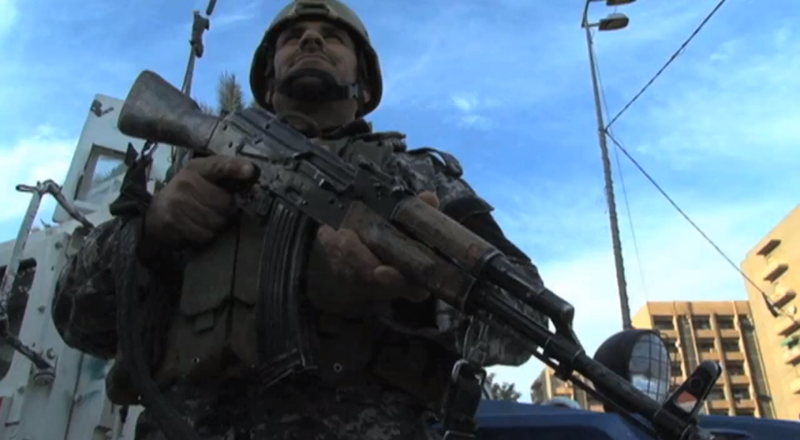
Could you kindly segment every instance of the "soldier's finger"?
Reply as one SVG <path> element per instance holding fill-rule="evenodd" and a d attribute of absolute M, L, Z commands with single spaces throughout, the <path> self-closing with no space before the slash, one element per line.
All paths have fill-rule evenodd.
<path fill-rule="evenodd" d="M 229 192 L 203 179 L 196 179 L 193 190 L 190 194 L 194 202 L 219 214 L 224 217 L 229 217 L 234 214 L 238 209 L 234 199 Z"/>
<path fill-rule="evenodd" d="M 440 202 L 438 196 L 434 192 L 430 191 L 423 191 L 418 194 L 419 198 L 429 205 L 439 210 Z"/>
<path fill-rule="evenodd" d="M 342 229 L 336 232 L 339 237 L 338 245 L 342 252 L 343 259 L 342 264 L 349 266 L 349 272 L 356 277 L 353 281 L 368 284 L 374 282 L 373 272 L 375 268 L 381 265 L 381 261 L 364 245 L 358 236 L 354 231 L 346 229 Z"/>
<path fill-rule="evenodd" d="M 179 222 L 173 226 L 173 233 L 180 237 L 180 241 L 191 243 L 198 243 L 203 244 L 209 242 L 214 237 L 214 233 L 206 227 L 191 220 L 188 220 Z"/>
<path fill-rule="evenodd" d="M 373 273 L 376 283 L 388 288 L 391 292 L 391 296 L 397 297 L 401 297 L 413 302 L 421 302 L 429 297 L 430 293 L 426 290 L 409 282 L 396 268 L 386 265 L 376 267 Z"/>
<path fill-rule="evenodd" d="M 229 212 L 222 212 L 195 202 L 191 207 L 187 209 L 186 215 L 190 217 L 191 222 L 206 230 L 214 233 L 221 230 L 227 222 L 230 217 Z"/>
<path fill-rule="evenodd" d="M 344 229 L 336 231 L 327 226 L 321 226 L 318 231 L 318 238 L 326 252 L 330 264 L 335 273 L 348 281 L 356 283 L 368 283 L 372 281 L 372 270 L 380 264 L 379 260 L 370 252 L 353 231 Z"/>
<path fill-rule="evenodd" d="M 223 226 L 227 217 L 224 217 L 218 213 L 192 200 L 190 194 L 176 201 L 174 207 L 166 217 L 168 224 L 168 235 L 175 235 L 186 241 L 205 241 Z"/>
<path fill-rule="evenodd" d="M 254 165 L 250 161 L 240 158 L 221 156 L 212 156 L 210 157 L 192 159 L 186 166 L 186 168 L 196 172 L 205 179 L 211 182 L 218 182 L 231 179 L 241 181 L 245 181 L 253 179 L 257 173 Z"/>

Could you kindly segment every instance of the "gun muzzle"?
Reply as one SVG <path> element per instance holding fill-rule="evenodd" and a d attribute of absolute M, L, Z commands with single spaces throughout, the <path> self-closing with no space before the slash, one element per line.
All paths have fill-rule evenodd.
<path fill-rule="evenodd" d="M 123 134 L 133 137 L 187 148 L 200 152 L 205 151 L 209 141 L 219 121 L 217 117 L 203 113 L 197 103 L 154 72 L 145 70 L 138 76 L 130 90 L 118 118 L 118 128 Z"/>

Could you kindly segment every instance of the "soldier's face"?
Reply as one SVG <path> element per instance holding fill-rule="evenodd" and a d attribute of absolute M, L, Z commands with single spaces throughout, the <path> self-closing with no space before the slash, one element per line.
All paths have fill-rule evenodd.
<path fill-rule="evenodd" d="M 327 22 L 321 21 L 308 20 L 295 23 L 286 29 L 278 36 L 274 60 L 275 76 L 278 80 L 284 78 L 297 69 L 314 68 L 323 70 L 333 75 L 339 84 L 348 84 L 356 81 L 358 60 L 355 44 L 347 32 Z"/>

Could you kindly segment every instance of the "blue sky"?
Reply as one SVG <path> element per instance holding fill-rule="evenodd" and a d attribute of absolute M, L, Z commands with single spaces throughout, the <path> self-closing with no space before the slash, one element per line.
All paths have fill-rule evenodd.
<path fill-rule="evenodd" d="M 549 286 L 576 306 L 577 331 L 591 353 L 620 323 L 585 40 L 579 25 L 583 0 L 501 0 L 377 1 L 357 0 L 349 3 L 363 16 L 381 58 L 386 88 L 383 103 L 371 117 L 377 129 L 405 131 L 411 146 L 433 146 L 455 153 L 464 164 L 466 178 L 496 209 L 496 216 L 509 236 L 534 258 Z M 665 73 L 614 126 L 614 134 L 693 219 L 736 261 L 798 203 L 800 144 L 800 70 L 800 2 L 729 1 Z M 179 85 L 185 68 L 192 8 L 205 9 L 205 1 L 166 2 L 149 0 L 120 4 L 97 0 L 30 1 L 0 0 L 0 102 L 0 179 L 0 195 L 5 207 L 0 219 L 0 240 L 12 239 L 28 198 L 12 192 L 15 184 L 47 178 L 63 179 L 94 93 L 123 98 L 139 70 L 152 69 Z M 629 289 L 634 312 L 647 300 L 745 299 L 743 281 L 620 154 L 621 169 L 631 215 L 627 214 L 615 158 L 612 152 Z M 632 19 L 626 30 L 596 35 L 597 56 L 610 112 L 614 114 L 648 80 L 713 7 L 718 0 L 643 0 L 619 9 Z M 219 0 L 206 39 L 206 55 L 198 62 L 193 90 L 198 99 L 212 103 L 218 74 L 225 69 L 246 80 L 253 49 L 282 1 Z M 526 390 L 542 366 L 533 361 L 522 368 L 498 368 L 499 377 Z M 601 3 L 589 9 L 594 21 L 612 11 Z M 642 266 L 635 254 L 629 221 L 633 222 Z M 51 202 L 41 217 L 50 217 Z"/>

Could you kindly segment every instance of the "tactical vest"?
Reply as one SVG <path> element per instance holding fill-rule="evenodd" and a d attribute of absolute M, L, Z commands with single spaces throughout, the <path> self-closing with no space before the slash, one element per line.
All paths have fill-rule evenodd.
<path fill-rule="evenodd" d="M 447 384 L 450 371 L 458 356 L 443 349 L 435 336 L 416 338 L 389 328 L 376 317 L 389 317 L 398 310 L 417 317 L 427 332 L 436 327 L 436 303 L 433 299 L 420 305 L 397 303 L 383 311 L 364 313 L 345 305 L 339 314 L 322 312 L 314 305 L 336 296 L 338 289 L 346 288 L 337 283 L 316 239 L 317 224 L 276 198 L 267 218 L 259 219 L 243 215 L 208 247 L 190 260 L 184 274 L 180 300 L 165 336 L 164 350 L 154 370 L 154 378 L 163 387 L 175 380 L 207 384 L 233 377 L 253 377 L 260 386 L 269 386 L 292 374 L 309 372 L 320 376 L 330 384 L 346 384 L 357 380 L 365 374 L 374 374 L 427 402 L 437 402 Z M 360 155 L 382 165 L 393 153 L 405 151 L 404 135 L 393 132 L 363 134 L 338 140 L 319 142 L 348 161 Z M 447 154 L 445 160 L 454 173 L 460 173 L 457 162 Z"/>

